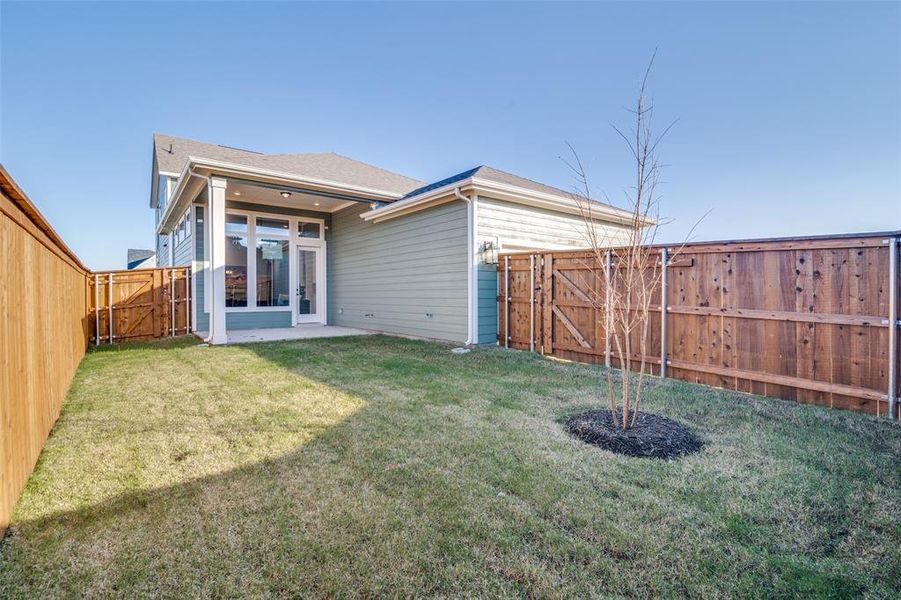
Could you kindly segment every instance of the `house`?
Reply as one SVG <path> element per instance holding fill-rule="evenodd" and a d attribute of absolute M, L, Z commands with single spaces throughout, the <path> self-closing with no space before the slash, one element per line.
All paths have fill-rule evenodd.
<path fill-rule="evenodd" d="M 156 266 L 156 254 L 154 250 L 140 249 L 127 249 L 127 270 L 130 270 L 144 268 L 152 268 Z"/>
<path fill-rule="evenodd" d="M 570 193 L 483 165 L 430 184 L 333 153 L 267 154 L 158 134 L 154 135 L 150 207 L 156 211 L 157 266 L 192 265 L 192 328 L 214 344 L 227 342 L 229 331 L 320 323 L 470 344 L 495 342 L 497 321 L 495 264 L 498 251 L 585 248 L 586 223 L 577 197 Z M 630 213 L 591 201 L 593 227 L 613 243 L 629 231 Z"/>

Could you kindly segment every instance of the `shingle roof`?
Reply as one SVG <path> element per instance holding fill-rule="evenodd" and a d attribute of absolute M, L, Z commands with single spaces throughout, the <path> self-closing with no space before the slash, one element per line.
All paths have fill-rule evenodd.
<path fill-rule="evenodd" d="M 554 195 L 585 200 L 582 196 L 484 165 L 476 167 L 447 178 L 429 184 L 333 153 L 267 154 L 156 133 L 154 137 L 154 155 L 160 172 L 181 173 L 189 156 L 193 156 L 254 167 L 355 185 L 401 194 L 406 199 L 472 177 Z"/>
<path fill-rule="evenodd" d="M 180 173 L 184 167 L 189 156 L 193 156 L 298 175 L 360 186 L 400 194 L 405 194 L 425 183 L 333 153 L 267 154 L 154 133 L 154 151 L 158 169 L 163 172 Z"/>
<path fill-rule="evenodd" d="M 503 171 L 488 166 L 482 165 L 416 189 L 406 194 L 405 198 L 417 196 L 432 190 L 474 177 L 478 179 L 510 185 L 525 189 L 559 196 L 576 198 L 586 200 L 588 198 L 550 186 Z"/>

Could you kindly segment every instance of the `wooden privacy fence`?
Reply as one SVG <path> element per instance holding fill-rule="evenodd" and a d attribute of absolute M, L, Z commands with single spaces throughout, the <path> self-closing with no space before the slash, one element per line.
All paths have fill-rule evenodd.
<path fill-rule="evenodd" d="M 712 386 L 883 415 L 892 409 L 898 419 L 897 397 L 901 386 L 898 345 L 899 311 L 899 232 L 858 235 L 689 244 L 681 248 L 657 246 L 665 265 L 665 280 L 652 306 L 647 361 L 649 372 Z M 498 267 L 499 344 L 514 348 L 527 349 L 571 360 L 619 366 L 621 361 L 604 329 L 603 308 L 592 303 L 593 298 L 604 298 L 605 269 L 616 267 L 600 263 L 587 250 L 500 255 Z M 637 333 L 631 347 L 638 348 Z M 636 351 L 631 359 L 642 359 Z"/>
<path fill-rule="evenodd" d="M 90 317 L 91 339 L 95 345 L 157 338 L 187 334 L 191 332 L 191 271 L 189 267 L 175 267 L 121 271 L 96 272 L 90 275 Z"/>
<path fill-rule="evenodd" d="M 58 236 L 46 220 L 4 169 L 0 166 L 0 538 L 7 526 L 15 503 L 32 470 L 60 410 L 71 380 L 87 346 L 90 326 L 87 318 L 89 303 L 88 270 Z"/>

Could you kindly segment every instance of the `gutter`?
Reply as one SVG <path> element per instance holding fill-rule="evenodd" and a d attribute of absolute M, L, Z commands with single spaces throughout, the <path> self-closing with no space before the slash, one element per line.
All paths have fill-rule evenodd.
<path fill-rule="evenodd" d="M 475 260 L 475 247 L 477 242 L 476 219 L 478 197 L 474 193 L 471 198 L 462 194 L 459 187 L 454 187 L 453 192 L 456 198 L 465 202 L 467 206 L 467 311 L 467 338 L 465 345 L 469 346 L 475 344 L 477 317 L 477 275 Z"/>

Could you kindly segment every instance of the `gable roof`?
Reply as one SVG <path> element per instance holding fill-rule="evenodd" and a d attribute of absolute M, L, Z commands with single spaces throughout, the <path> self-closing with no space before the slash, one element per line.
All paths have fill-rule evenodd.
<path fill-rule="evenodd" d="M 486 165 L 482 165 L 416 189 L 405 195 L 404 199 L 420 195 L 445 186 L 472 178 L 499 183 L 537 192 L 559 196 L 572 197 L 584 200 L 590 200 L 583 196 L 525 178 Z M 600 203 L 595 200 L 590 201 Z"/>
<path fill-rule="evenodd" d="M 267 154 L 156 133 L 154 137 L 154 158 L 160 172 L 180 174 L 190 156 L 237 164 L 247 167 L 264 169 L 383 190 L 403 195 L 421 186 L 424 182 L 395 173 L 333 153 Z"/>
<path fill-rule="evenodd" d="M 627 224 L 632 222 L 633 216 L 630 212 L 584 196 L 547 185 L 487 166 L 482 165 L 416 189 L 410 192 L 400 199 L 360 215 L 364 220 L 378 222 L 406 214 L 445 201 L 455 193 L 468 188 L 486 196 L 526 204 L 559 212 L 574 214 L 592 219 Z M 652 221 L 645 219 L 648 224 Z"/>

